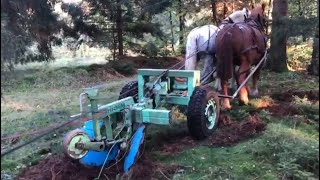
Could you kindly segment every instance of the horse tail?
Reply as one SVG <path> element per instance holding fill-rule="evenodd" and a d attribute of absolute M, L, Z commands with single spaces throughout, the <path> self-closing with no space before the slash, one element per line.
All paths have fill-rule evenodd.
<path fill-rule="evenodd" d="M 218 53 L 220 57 L 218 61 L 218 65 L 217 72 L 218 77 L 222 79 L 223 80 L 227 80 L 231 78 L 232 78 L 233 74 L 234 65 L 233 64 L 233 55 L 232 38 L 232 34 L 228 32 L 227 31 L 223 37 L 222 37 L 220 46 L 218 48 L 219 53 Z"/>

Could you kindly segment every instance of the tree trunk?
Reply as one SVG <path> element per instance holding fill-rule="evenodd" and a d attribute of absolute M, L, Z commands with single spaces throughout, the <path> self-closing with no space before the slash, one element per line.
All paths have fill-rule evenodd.
<path fill-rule="evenodd" d="M 318 37 L 314 37 L 313 44 L 313 48 L 311 64 L 309 66 L 308 70 L 310 74 L 319 76 L 319 35 Z"/>
<path fill-rule="evenodd" d="M 180 45 L 183 45 L 184 43 L 184 23 L 185 25 L 184 20 L 184 13 L 182 12 L 183 6 L 182 2 L 183 1 L 179 0 L 179 7 L 178 11 L 179 15 L 179 32 L 180 30 L 179 39 Z"/>
<path fill-rule="evenodd" d="M 170 11 L 169 13 L 170 17 L 170 21 L 171 35 L 171 45 L 173 53 L 175 54 L 174 41 L 174 34 L 173 27 L 172 16 L 172 12 Z"/>
<path fill-rule="evenodd" d="M 215 23 L 218 27 L 218 24 L 216 14 L 216 0 L 211 0 L 211 5 L 212 15 L 213 23 Z"/>
<path fill-rule="evenodd" d="M 110 25 L 113 27 L 110 28 L 112 33 L 112 56 L 113 62 L 116 58 L 117 42 L 116 31 L 117 31 L 116 26 L 117 23 L 115 21 L 115 15 L 114 11 L 111 11 L 111 20 L 114 22 Z"/>
<path fill-rule="evenodd" d="M 301 5 L 301 0 L 298 0 L 298 8 L 299 16 L 302 16 L 303 14 L 302 8 Z"/>
<path fill-rule="evenodd" d="M 269 63 L 268 65 L 271 70 L 277 72 L 281 72 L 288 71 L 287 60 L 287 45 L 286 47 L 287 39 L 287 34 L 288 34 L 286 26 L 286 22 L 288 10 L 288 1 L 286 0 L 275 0 L 273 1 L 272 22 L 271 44 L 270 50 Z"/>
<path fill-rule="evenodd" d="M 272 0 L 269 0 L 268 4 L 268 8 L 267 15 L 268 20 L 266 28 L 266 34 L 269 38 L 269 27 L 270 23 L 269 22 L 270 16 L 271 6 Z"/>
<path fill-rule="evenodd" d="M 124 52 L 123 54 L 123 28 L 122 13 L 121 4 L 121 0 L 117 0 L 116 3 L 117 1 L 117 10 L 116 23 L 117 27 L 118 43 L 118 54 L 119 56 L 123 56 Z"/>
<path fill-rule="evenodd" d="M 232 12 L 234 12 L 234 8 L 235 10 L 234 5 L 234 0 L 232 0 L 231 11 Z"/>
<path fill-rule="evenodd" d="M 116 37 L 114 29 L 112 32 L 113 42 L 113 54 L 112 52 L 113 56 L 113 60 L 117 59 L 116 58 L 116 51 L 117 47 L 115 46 L 117 46 L 117 42 Z M 113 25 L 112 25 L 113 27 L 115 26 Z"/>
<path fill-rule="evenodd" d="M 319 76 L 319 0 L 317 0 L 317 14 L 318 22 L 314 38 L 313 39 L 313 49 L 311 63 L 308 68 L 308 72 L 311 74 Z"/>
<path fill-rule="evenodd" d="M 228 13 L 228 9 L 225 1 L 223 4 L 223 19 L 227 18 L 226 17 L 227 11 Z"/>

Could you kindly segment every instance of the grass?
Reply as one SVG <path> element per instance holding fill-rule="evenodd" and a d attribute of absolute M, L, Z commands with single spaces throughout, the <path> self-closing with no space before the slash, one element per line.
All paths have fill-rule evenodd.
<path fill-rule="evenodd" d="M 168 164 L 179 164 L 188 167 L 181 173 L 177 173 L 174 179 L 280 179 L 284 178 L 305 179 L 319 179 L 319 131 L 316 132 L 312 125 L 293 126 L 292 124 L 287 124 L 280 121 L 276 121 L 268 124 L 266 131 L 259 137 L 241 143 L 231 147 L 221 147 L 215 148 L 203 146 L 197 146 L 191 149 L 187 149 L 182 153 L 176 156 L 165 156 L 158 152 L 154 152 L 155 157 Z M 307 129 L 313 129 L 311 132 Z"/>
<path fill-rule="evenodd" d="M 188 150 L 187 150 L 178 156 L 162 159 L 168 163 L 181 164 L 189 167 L 186 171 L 181 179 L 253 179 L 257 178 L 262 179 L 277 179 L 277 171 L 270 162 L 260 161 L 251 153 L 247 153 L 250 149 L 256 142 L 253 140 L 232 147 L 224 148 L 226 147 L 214 148 L 206 147 L 202 146 Z"/>
<path fill-rule="evenodd" d="M 301 70 L 306 69 L 312 56 L 312 41 L 310 41 L 308 42 L 302 43 L 298 45 L 289 46 L 288 50 L 287 48 L 288 62 L 288 66 L 289 64 L 290 69 L 295 70 Z"/>
<path fill-rule="evenodd" d="M 251 150 L 260 160 L 269 159 L 274 163 L 278 170 L 282 172 L 283 176 L 290 178 L 304 179 L 313 178 L 318 178 L 319 176 L 318 169 L 319 171 L 319 135 L 314 135 L 310 134 L 303 130 L 303 125 L 299 128 L 293 128 L 280 124 L 269 124 L 267 130 L 262 138 L 258 140 L 259 146 Z"/>
<path fill-rule="evenodd" d="M 164 156 L 156 151 L 152 151 L 156 159 L 168 164 L 184 164 L 186 168 L 177 172 L 173 179 L 277 179 L 286 178 L 305 179 L 310 178 L 318 179 L 319 159 L 319 106 L 305 99 L 296 97 L 291 104 L 299 108 L 299 114 L 293 116 L 277 117 L 272 116 L 269 111 L 263 110 L 259 112 L 260 117 L 268 123 L 267 129 L 262 135 L 235 145 L 231 147 L 209 147 L 200 145 L 192 148 L 186 149 L 180 154 L 173 156 Z M 129 81 L 136 78 L 134 76 L 125 78 L 101 72 L 105 66 L 94 65 L 92 66 L 80 66 L 69 68 L 25 69 L 17 71 L 15 79 L 6 85 L 7 89 L 1 102 L 1 136 L 10 135 L 16 132 L 23 132 L 46 127 L 52 124 L 66 121 L 71 114 L 76 114 L 79 110 L 78 97 L 84 87 L 99 84 L 103 84 L 101 95 L 110 97 L 103 102 L 110 102 L 116 99 L 122 86 Z M 235 109 L 229 112 L 233 119 L 240 121 L 249 115 L 249 111 L 264 103 L 272 103 L 271 94 L 284 92 L 290 89 L 299 90 L 308 90 L 319 89 L 319 77 L 311 77 L 299 72 L 275 73 L 264 71 L 260 85 L 260 93 L 264 95 L 260 98 L 251 100 L 251 105 Z M 61 153 L 62 137 L 71 127 L 55 132 L 30 145 L 23 148 L 1 159 L 1 179 L 11 179 L 26 166 L 34 164 L 50 154 Z M 169 136 L 179 131 L 186 131 L 186 125 L 178 125 L 171 127 L 153 126 L 148 130 L 150 138 L 147 142 L 149 147 L 157 147 L 158 140 L 164 135 Z M 24 137 L 16 142 L 1 142 L 2 151 L 9 146 L 16 145 L 29 139 Z M 186 120 L 181 114 L 175 117 Z"/>
<path fill-rule="evenodd" d="M 164 156 L 155 152 L 156 157 L 169 164 L 181 164 L 187 166 L 187 169 L 176 174 L 173 179 L 281 179 L 285 178 L 304 179 L 319 179 L 319 172 L 319 100 L 315 103 L 305 98 L 294 97 L 292 105 L 299 109 L 299 114 L 293 116 L 273 117 L 268 110 L 263 110 L 259 112 L 260 117 L 268 124 L 267 129 L 262 135 L 250 140 L 243 142 L 232 147 L 223 147 L 215 148 L 203 146 L 197 146 L 191 149 L 187 149 L 182 153 L 177 156 Z M 318 84 L 314 83 L 319 79 L 314 77 L 306 77 L 303 74 L 290 72 L 281 74 L 276 73 L 264 72 L 262 76 L 264 80 L 262 82 L 261 88 L 262 93 L 269 94 L 256 99 L 252 99 L 249 106 L 236 108 L 228 113 L 233 120 L 240 121 L 250 114 L 249 112 L 262 106 L 270 105 L 275 101 L 269 96 L 273 93 L 278 93 L 285 92 L 290 89 L 299 90 L 312 90 L 319 89 Z"/>

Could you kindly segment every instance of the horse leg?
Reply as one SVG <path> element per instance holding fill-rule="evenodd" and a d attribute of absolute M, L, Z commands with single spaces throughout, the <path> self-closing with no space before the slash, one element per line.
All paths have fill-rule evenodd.
<path fill-rule="evenodd" d="M 250 93 L 250 95 L 254 96 L 252 97 L 257 97 L 259 95 L 258 88 L 258 80 L 260 79 L 260 75 L 261 67 L 263 66 L 259 66 L 254 74 L 253 73 L 252 80 L 253 88 Z"/>
<path fill-rule="evenodd" d="M 215 83 L 214 87 L 217 91 L 221 91 L 222 90 L 221 83 L 221 82 L 220 78 L 215 78 Z M 216 74 L 216 73 L 215 72 L 215 74 Z"/>
<path fill-rule="evenodd" d="M 234 92 L 236 91 L 239 83 L 237 81 L 237 73 L 239 69 L 239 66 L 235 66 L 233 76 L 231 85 Z"/>
<path fill-rule="evenodd" d="M 197 45 L 196 40 L 191 37 L 188 36 L 186 47 L 185 64 L 185 70 L 194 70 L 196 69 L 197 61 Z"/>
<path fill-rule="evenodd" d="M 184 58 L 181 58 L 185 60 L 185 70 L 195 70 L 197 65 L 197 47 L 196 40 L 193 39 L 193 37 L 188 36 L 187 40 L 186 49 L 186 53 Z M 175 79 L 181 82 L 186 82 L 186 78 L 181 78 L 177 77 Z"/>
<path fill-rule="evenodd" d="M 196 56 L 194 55 L 190 57 L 188 57 L 186 56 L 185 66 L 185 70 L 195 70 L 196 68 L 197 63 L 196 58 Z"/>
<path fill-rule="evenodd" d="M 219 80 L 221 81 L 221 85 L 223 92 L 224 95 L 228 95 L 228 88 L 229 88 L 228 84 L 228 80 Z M 231 107 L 229 98 L 223 98 L 222 103 L 222 107 L 227 110 L 231 109 Z"/>
<path fill-rule="evenodd" d="M 239 80 L 239 86 L 243 83 L 246 78 L 248 73 L 246 71 L 250 68 L 250 64 L 248 63 L 246 58 L 241 58 L 242 62 L 239 69 L 238 82 Z M 245 105 L 249 103 L 247 87 L 247 84 L 240 89 L 239 96 L 240 96 L 239 103 L 241 105 L 245 104 Z"/>
<path fill-rule="evenodd" d="M 201 84 L 205 84 L 204 85 L 209 83 L 213 81 L 213 68 L 214 64 L 213 63 L 213 57 L 210 55 L 204 55 L 203 58 L 204 62 L 203 69 L 201 73 Z"/>
<path fill-rule="evenodd" d="M 214 87 L 217 91 L 221 91 L 222 89 L 221 85 L 221 81 L 219 77 L 217 75 L 217 69 L 216 69 L 214 73 L 213 74 L 213 79 L 215 80 L 215 84 Z M 215 64 L 216 60 L 216 58 L 214 55 L 214 61 L 215 59 L 214 64 L 216 68 L 217 68 L 216 63 Z"/>

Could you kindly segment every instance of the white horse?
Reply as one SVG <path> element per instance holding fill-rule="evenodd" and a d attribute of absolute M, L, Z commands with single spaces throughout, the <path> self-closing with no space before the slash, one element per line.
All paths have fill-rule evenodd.
<path fill-rule="evenodd" d="M 229 23 L 237 23 L 244 22 L 246 18 L 250 15 L 250 11 L 246 8 L 242 8 L 244 9 L 236 11 L 230 15 L 217 27 L 213 25 L 207 25 L 195 28 L 191 30 L 187 37 L 186 49 L 185 62 L 185 70 L 195 70 L 197 65 L 197 60 L 203 60 L 204 62 L 203 70 L 201 72 L 201 84 L 207 84 L 213 81 L 217 77 L 215 72 L 213 75 L 213 73 L 215 66 L 215 39 L 219 29 L 223 28 L 224 24 Z M 218 90 L 221 88 L 219 83 L 217 81 L 215 86 Z"/>

